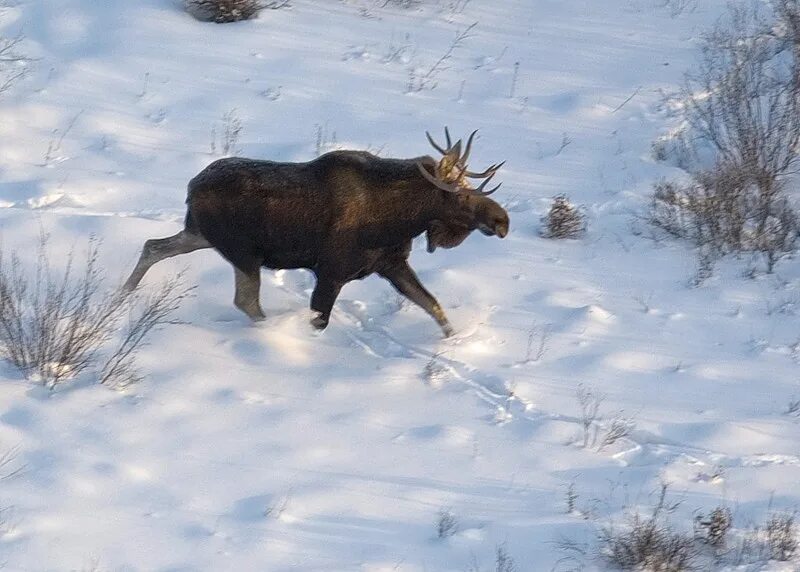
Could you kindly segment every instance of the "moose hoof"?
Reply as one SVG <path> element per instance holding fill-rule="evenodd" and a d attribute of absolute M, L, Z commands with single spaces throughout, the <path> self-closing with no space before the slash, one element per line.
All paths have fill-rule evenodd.
<path fill-rule="evenodd" d="M 455 334 L 455 330 L 448 324 L 443 326 L 442 327 L 442 331 L 445 338 L 449 338 L 453 336 Z"/>
<path fill-rule="evenodd" d="M 328 319 L 320 315 L 313 318 L 309 323 L 317 330 L 323 330 L 327 327 L 328 323 Z"/>

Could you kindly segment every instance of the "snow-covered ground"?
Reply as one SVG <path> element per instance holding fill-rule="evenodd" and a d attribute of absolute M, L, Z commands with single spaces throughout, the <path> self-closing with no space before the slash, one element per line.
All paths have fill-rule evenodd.
<path fill-rule="evenodd" d="M 270 319 L 254 327 L 232 305 L 233 271 L 216 253 L 207 250 L 161 263 L 146 276 L 146 285 L 186 268 L 186 280 L 199 288 L 178 313 L 183 322 L 158 332 L 138 360 L 148 378 L 123 393 L 83 383 L 46 391 L 4 366 L 0 391 L 0 447 L 16 450 L 17 476 L 0 481 L 0 506 L 5 508 L 0 558 L 7 570 L 180 570 L 449 571 L 494 570 L 495 548 L 503 543 L 521 571 L 566 570 L 560 538 L 590 543 L 598 522 L 566 512 L 566 490 L 574 482 L 577 511 L 618 519 L 626 506 L 648 503 L 661 481 L 669 481 L 678 525 L 689 524 L 693 513 L 726 503 L 741 526 L 800 504 L 800 422 L 784 411 L 798 397 L 800 273 L 794 260 L 783 261 L 774 276 L 744 279 L 745 261 L 727 261 L 703 287 L 688 286 L 697 263 L 686 245 L 650 240 L 636 221 L 656 180 L 679 172 L 651 158 L 651 143 L 670 125 L 659 104 L 695 60 L 698 34 L 723 12 L 725 1 L 667 2 L 660 0 L 425 0 L 416 10 L 385 7 L 377 0 L 292 0 L 290 9 L 265 10 L 258 20 L 226 25 L 200 24 L 171 0 L 17 0 L 1 14 L 4 35 L 25 34 L 20 49 L 36 59 L 31 75 L 0 99 L 0 225 L 4 247 L 30 253 L 43 226 L 55 254 L 82 247 L 90 233 L 101 237 L 103 262 L 113 278 L 130 272 L 144 239 L 174 234 L 181 226 L 186 181 L 221 152 L 225 113 L 233 111 L 243 127 L 236 154 L 299 162 L 332 147 L 370 149 L 384 156 L 409 157 L 429 152 L 423 132 L 480 130 L 473 165 L 506 160 L 499 197 L 511 214 L 512 231 L 504 241 L 475 234 L 457 249 L 426 254 L 420 242 L 411 259 L 423 282 L 438 296 L 459 333 L 447 341 L 421 309 L 399 303 L 389 285 L 374 277 L 345 287 L 327 331 L 317 336 L 308 327 L 311 276 L 304 271 L 263 272 L 262 300 Z M 637 424 L 631 435 L 606 448 L 583 447 L 577 391 L 580 385 L 606 397 L 600 409 L 608 419 L 620 411 Z M 590 230 L 582 240 L 554 241 L 539 237 L 540 219 L 558 192 L 585 206 Z M 478 22 L 425 91 L 408 90 L 446 52 L 457 33 Z M 457 533 L 437 539 L 438 514 L 445 509 L 459 521 Z"/>

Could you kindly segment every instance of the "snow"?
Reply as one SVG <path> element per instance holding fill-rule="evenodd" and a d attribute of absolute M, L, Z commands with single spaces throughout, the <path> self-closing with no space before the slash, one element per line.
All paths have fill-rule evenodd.
<path fill-rule="evenodd" d="M 468 2 L 461 12 L 444 0 L 427 0 L 417 9 L 383 8 L 373 0 L 292 0 L 290 9 L 267 10 L 256 20 L 220 26 L 193 21 L 175 1 L 22 0 L 5 9 L 0 18 L 4 35 L 24 34 L 24 53 L 36 58 L 28 78 L 0 98 L 0 220 L 4 248 L 30 253 L 44 227 L 55 260 L 96 234 L 109 276 L 122 278 L 132 269 L 144 239 L 175 234 L 182 222 L 186 182 L 212 160 L 212 137 L 220 150 L 224 115 L 234 109 L 242 124 L 239 155 L 299 162 L 313 157 L 318 146 L 368 149 L 399 158 L 427 153 L 424 130 L 439 138 L 443 124 L 459 135 L 479 127 L 472 163 L 477 167 L 505 159 L 499 196 L 510 212 L 512 231 L 504 241 L 475 234 L 457 249 L 427 254 L 420 241 L 411 259 L 422 280 L 442 303 L 459 334 L 447 341 L 422 310 L 399 302 L 386 283 L 373 277 L 344 288 L 327 331 L 315 335 L 308 326 L 311 277 L 306 271 L 263 272 L 262 301 L 269 320 L 253 326 L 232 306 L 233 272 L 217 254 L 206 250 L 160 263 L 144 279 L 150 285 L 181 270 L 198 291 L 178 312 L 181 322 L 157 333 L 138 359 L 147 379 L 122 393 L 87 383 L 68 383 L 50 393 L 5 366 L 0 372 L 0 446 L 18 451 L 11 466 L 20 473 L 0 482 L 0 506 L 7 507 L 1 552 L 7 570 L 257 570 L 464 571 L 474 562 L 493 571 L 495 547 L 503 542 L 521 571 L 561 569 L 559 538 L 591 541 L 595 524 L 566 511 L 565 490 L 574 481 L 578 508 L 617 518 L 627 505 L 646 504 L 662 480 L 683 503 L 674 516 L 680 525 L 722 503 L 732 507 L 740 525 L 800 504 L 800 421 L 784 411 L 799 396 L 796 318 L 800 277 L 795 260 L 780 262 L 776 275 L 744 278 L 747 260 L 726 260 L 704 286 L 689 287 L 697 263 L 686 244 L 652 241 L 638 218 L 654 182 L 681 172 L 651 159 L 651 143 L 674 127 L 661 107 L 662 93 L 675 89 L 696 55 L 698 34 L 723 12 L 725 1 L 705 0 L 676 15 L 661 0 L 504 0 Z M 601 411 L 636 418 L 632 434 L 611 446 L 583 448 L 576 390 L 581 385 L 605 396 Z M 585 207 L 589 231 L 581 240 L 555 241 L 539 237 L 540 218 L 559 192 Z M 478 22 L 436 79 L 436 88 L 408 94 L 409 68 L 424 74 L 447 49 L 455 35 Z M 454 537 L 435 538 L 441 510 L 449 510 L 460 524 Z"/>

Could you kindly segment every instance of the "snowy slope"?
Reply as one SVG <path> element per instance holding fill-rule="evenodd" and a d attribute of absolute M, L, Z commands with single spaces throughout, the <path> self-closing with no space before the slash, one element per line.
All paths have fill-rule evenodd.
<path fill-rule="evenodd" d="M 0 446 L 17 449 L 18 475 L 1 482 L 0 506 L 10 507 L 0 555 L 8 570 L 343 570 L 464 571 L 474 564 L 493 571 L 495 547 L 503 542 L 521 570 L 551 570 L 564 556 L 557 539 L 592 540 L 594 524 L 565 511 L 565 490 L 574 481 L 580 505 L 610 517 L 647 497 L 665 479 L 682 502 L 677 520 L 726 502 L 742 522 L 762 520 L 770 508 L 793 509 L 800 501 L 800 426 L 785 406 L 799 396 L 796 315 L 800 276 L 795 261 L 782 262 L 773 278 L 743 279 L 744 261 L 728 261 L 704 287 L 689 288 L 695 257 L 684 245 L 651 241 L 636 221 L 654 181 L 678 173 L 650 157 L 650 144 L 670 124 L 658 105 L 693 61 L 698 33 L 720 16 L 724 1 L 704 0 L 677 15 L 659 0 L 474 0 L 457 12 L 444 0 L 428 0 L 418 9 L 383 8 L 373 0 L 293 0 L 291 9 L 265 11 L 258 20 L 222 26 L 198 23 L 172 1 L 21 0 L 1 13 L 4 34 L 25 33 L 24 51 L 37 58 L 31 75 L 0 99 L 0 219 L 4 247 L 30 251 L 44 226 L 57 254 L 99 235 L 110 276 L 129 273 L 144 239 L 172 234 L 180 228 L 186 182 L 214 158 L 210 144 L 224 131 L 222 116 L 234 109 L 242 123 L 239 154 L 281 160 L 309 160 L 320 146 L 370 149 L 401 158 L 428 152 L 423 131 L 480 129 L 473 165 L 507 159 L 500 196 L 512 216 L 512 233 L 503 241 L 475 235 L 454 251 L 414 252 L 412 262 L 460 332 L 453 340 L 441 340 L 436 325 L 419 309 L 398 303 L 389 286 L 375 277 L 345 287 L 327 332 L 316 336 L 307 325 L 311 276 L 304 272 L 263 272 L 262 301 L 270 319 L 254 327 L 232 307 L 232 270 L 210 250 L 163 262 L 144 279 L 151 284 L 184 268 L 197 294 L 179 310 L 182 323 L 159 332 L 139 358 L 148 379 L 123 393 L 78 383 L 48 393 L 5 367 L 0 391 Z M 600 451 L 580 447 L 578 384 L 607 396 L 601 410 L 636 418 L 632 436 Z M 540 239 L 539 219 L 558 192 L 587 207 L 589 234 L 579 242 Z M 436 89 L 407 93 L 411 68 L 417 78 L 444 54 L 457 32 L 478 23 L 436 79 Z M 436 538 L 437 513 L 446 508 L 459 520 L 459 532 L 444 541 Z"/>

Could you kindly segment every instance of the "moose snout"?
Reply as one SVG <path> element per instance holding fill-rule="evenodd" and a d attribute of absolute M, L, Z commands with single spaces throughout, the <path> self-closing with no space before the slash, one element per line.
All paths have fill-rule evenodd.
<path fill-rule="evenodd" d="M 478 225 L 478 229 L 487 236 L 498 236 L 501 238 L 505 238 L 508 233 L 508 223 L 501 222 L 497 222 L 490 225 L 482 223 Z"/>
<path fill-rule="evenodd" d="M 497 236 L 502 239 L 508 234 L 509 226 L 508 220 L 500 220 L 498 219 L 489 224 L 483 223 L 479 223 L 478 228 L 485 236 Z"/>

